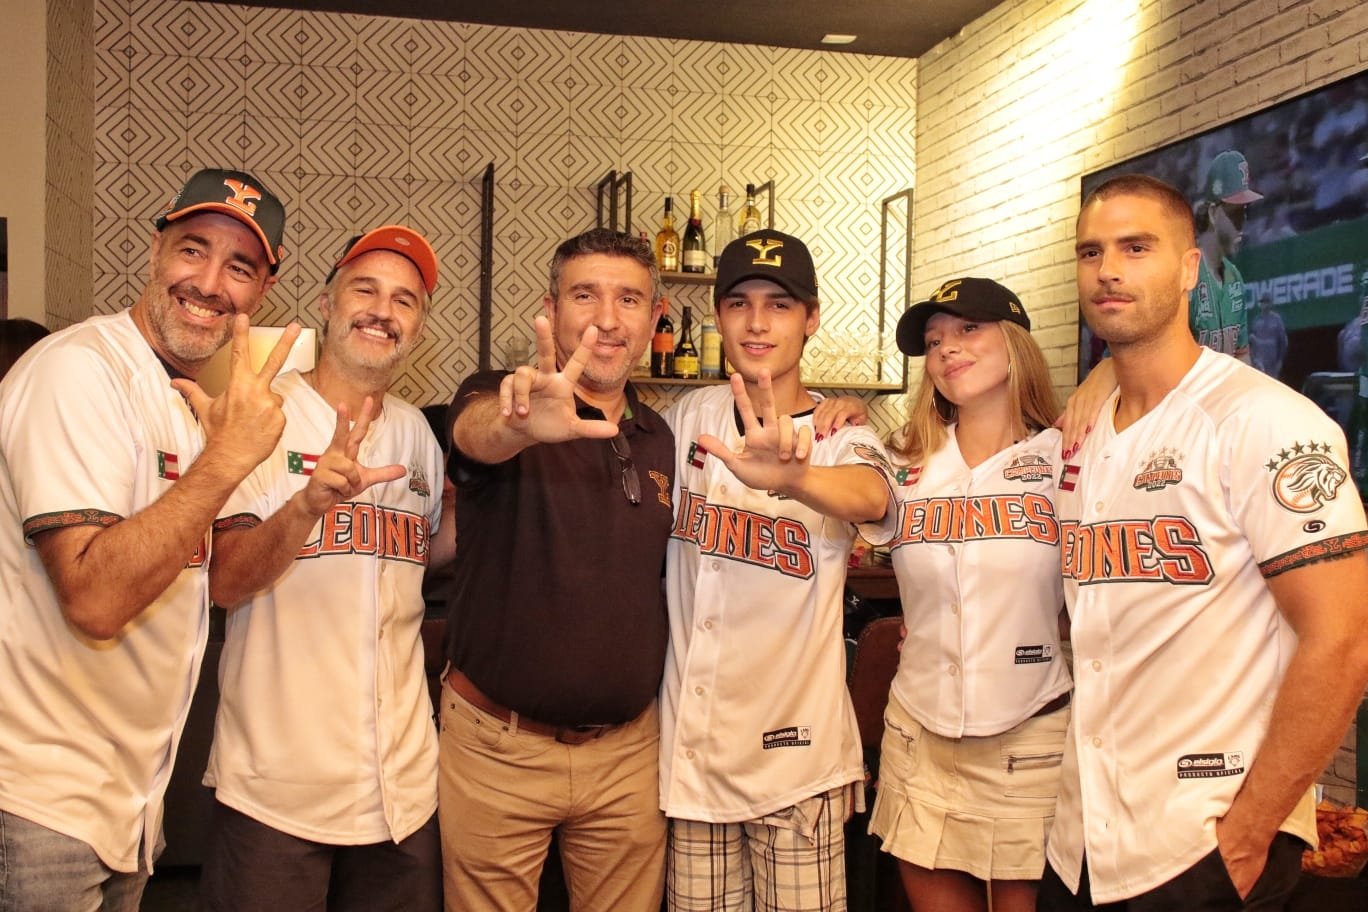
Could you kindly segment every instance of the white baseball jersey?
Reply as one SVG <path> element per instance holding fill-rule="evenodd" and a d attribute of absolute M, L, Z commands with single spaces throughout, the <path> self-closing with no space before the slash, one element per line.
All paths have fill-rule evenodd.
<path fill-rule="evenodd" d="M 397 463 L 408 467 L 404 478 L 374 486 L 335 507 L 318 522 L 288 570 L 270 588 L 230 611 L 219 673 L 221 696 L 205 785 L 217 788 L 217 800 L 287 834 L 326 844 L 366 844 L 405 838 L 427 821 L 436 808 L 437 742 L 424 670 L 420 628 L 424 612 L 421 584 L 441 509 L 442 457 L 425 417 L 411 405 L 387 395 L 357 454 L 361 464 L 376 467 Z M 272 387 L 283 397 L 286 429 L 274 453 L 258 467 L 226 504 L 218 528 L 266 520 L 307 484 L 314 465 L 333 437 L 337 413 L 297 371 L 283 373 Z"/>
<path fill-rule="evenodd" d="M 1216 847 L 1215 821 L 1226 813 L 1262 747 L 1274 698 L 1297 643 L 1264 579 L 1323 557 L 1368 546 L 1363 510 L 1346 472 L 1346 445 L 1340 428 L 1309 400 L 1233 358 L 1205 349 L 1183 379 L 1152 411 L 1118 434 L 1112 422 L 1115 393 L 1081 451 L 1063 469 L 1056 503 L 1061 524 L 1061 558 L 1072 625 L 1076 686 L 1059 803 L 1047 847 L 1048 859 L 1068 886 L 1076 891 L 1085 850 L 1095 903 L 1109 903 L 1138 895 L 1183 872 Z M 1317 841 L 1311 790 L 1281 828 L 1313 844 Z"/>
<path fill-rule="evenodd" d="M 160 841 L 163 799 L 206 642 L 208 526 L 192 558 L 167 589 L 111 641 L 90 641 L 65 622 L 49 579 L 31 540 L 40 532 L 78 525 L 112 525 L 148 506 L 166 493 L 200 453 L 204 440 L 198 424 L 128 312 L 94 318 L 45 338 L 0 383 L 0 793 L 0 808 L 87 843 L 110 869 L 131 873 L 138 869 L 140 841 L 148 868 Z"/>
<path fill-rule="evenodd" d="M 701 433 L 716 435 L 735 451 L 741 444 L 731 388 L 721 386 L 689 393 L 665 414 L 676 438 L 675 526 L 667 550 L 666 582 L 671 630 L 661 694 L 661 806 L 669 817 L 711 822 L 734 822 L 754 819 L 864 776 L 859 736 L 846 685 L 842 634 L 844 580 L 856 527 L 820 514 L 797 501 L 746 487 L 718 460 L 695 445 Z M 877 438 L 869 428 L 846 428 L 813 446 L 813 466 L 870 465 L 885 474 L 886 457 Z M 796 428 L 812 424 L 810 415 L 794 418 Z"/>
<path fill-rule="evenodd" d="M 1070 676 L 1061 652 L 1058 619 L 1064 601 L 1058 568 L 1059 530 L 1053 506 L 1061 446 L 1059 431 L 1050 429 L 1005 449 L 972 469 L 963 461 L 952 425 L 947 443 L 920 466 L 899 467 L 894 476 L 898 507 L 894 521 L 877 543 L 890 545 L 908 633 L 890 692 L 921 725 L 947 738 L 996 735 L 1010 729 L 1071 688 Z"/>

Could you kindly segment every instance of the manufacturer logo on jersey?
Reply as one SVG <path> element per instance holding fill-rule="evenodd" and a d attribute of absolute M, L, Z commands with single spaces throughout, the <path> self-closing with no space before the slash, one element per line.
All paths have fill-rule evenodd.
<path fill-rule="evenodd" d="M 1165 448 L 1150 456 L 1143 470 L 1135 476 L 1133 483 L 1135 489 L 1153 493 L 1162 490 L 1166 487 L 1180 483 L 1183 477 L 1183 472 L 1177 461 L 1179 455 L 1176 451 Z"/>
<path fill-rule="evenodd" d="M 431 489 L 423 466 L 415 460 L 408 467 L 408 486 L 410 490 L 425 498 L 430 497 Z"/>
<path fill-rule="evenodd" d="M 810 533 L 802 523 L 794 519 L 768 516 L 725 505 L 708 503 L 705 497 L 683 489 L 671 537 L 696 544 L 701 554 L 720 557 L 776 571 L 786 576 L 807 579 L 813 577 L 815 561 L 811 549 Z"/>
<path fill-rule="evenodd" d="M 1053 477 L 1053 467 L 1048 460 L 1038 454 L 1028 453 L 1014 458 L 1011 464 L 1003 470 L 1003 479 L 1009 481 L 1020 481 L 1024 483 L 1032 483 Z"/>
<path fill-rule="evenodd" d="M 1014 650 L 1014 664 L 1019 665 L 1046 663 L 1054 660 L 1053 646 L 1046 644 L 1045 645 L 1019 646 Z"/>
<path fill-rule="evenodd" d="M 1206 319 L 1211 319 L 1213 315 L 1210 298 L 1210 291 L 1206 282 L 1200 282 L 1197 287 L 1199 308 L 1198 306 L 1198 317 Z"/>
<path fill-rule="evenodd" d="M 669 477 L 662 473 L 655 470 L 648 470 L 648 476 L 658 486 L 657 501 L 668 508 L 672 508 L 670 495 L 671 483 Z"/>
<path fill-rule="evenodd" d="M 1184 755 L 1177 760 L 1176 776 L 1180 779 L 1215 778 L 1242 774 L 1245 770 L 1242 751 L 1229 753 L 1201 753 Z"/>
<path fill-rule="evenodd" d="M 1063 469 L 1059 485 L 1061 491 L 1071 492 L 1075 490 L 1079 479 L 1081 468 L 1080 464 L 1066 464 Z"/>
<path fill-rule="evenodd" d="M 308 454 L 295 451 L 287 451 L 287 473 L 309 476 L 313 474 L 319 459 L 319 454 Z"/>
<path fill-rule="evenodd" d="M 907 501 L 899 504 L 899 525 L 893 547 L 922 542 L 949 543 L 986 539 L 1028 539 L 1051 545 L 1059 542 L 1059 529 L 1051 501 L 1042 495 L 1027 493 L 1018 495 L 1001 495 L 950 498 L 946 497 Z"/>
<path fill-rule="evenodd" d="M 1335 499 L 1339 488 L 1347 480 L 1347 472 L 1329 454 L 1332 448 L 1329 444 L 1312 442 L 1305 444 L 1297 442 L 1290 448 L 1285 448 L 1268 461 L 1266 468 L 1273 474 L 1272 487 L 1275 498 L 1280 505 L 1295 513 L 1311 513 L 1317 511 L 1329 501 Z"/>
<path fill-rule="evenodd" d="M 173 481 L 180 479 L 178 458 L 177 454 L 157 450 L 157 458 L 158 474 L 161 478 Z"/>
<path fill-rule="evenodd" d="M 1215 575 L 1200 535 L 1187 517 L 1162 516 L 1146 520 L 1121 520 L 1085 525 L 1070 521 L 1061 523 L 1061 569 L 1064 576 L 1076 580 L 1080 585 L 1131 582 L 1164 582 L 1181 585 L 1206 585 Z"/>
<path fill-rule="evenodd" d="M 811 725 L 796 725 L 782 728 L 767 732 L 762 735 L 762 746 L 764 750 L 782 747 L 810 746 L 811 742 Z"/>
<path fill-rule="evenodd" d="M 687 459 L 689 465 L 695 468 L 703 469 L 708 452 L 701 444 L 696 441 L 690 443 Z"/>
<path fill-rule="evenodd" d="M 923 470 L 921 466 L 915 466 L 898 469 L 893 476 L 898 486 L 908 487 L 915 486 L 918 482 Z"/>

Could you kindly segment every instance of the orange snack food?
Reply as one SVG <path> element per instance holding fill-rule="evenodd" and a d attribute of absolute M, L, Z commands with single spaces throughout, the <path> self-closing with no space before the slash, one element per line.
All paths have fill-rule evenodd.
<path fill-rule="evenodd" d="M 1357 877 L 1368 862 L 1368 811 L 1361 808 L 1342 808 L 1327 800 L 1317 805 L 1317 824 L 1319 848 L 1305 851 L 1302 861 L 1302 870 L 1307 873 L 1328 877 Z"/>

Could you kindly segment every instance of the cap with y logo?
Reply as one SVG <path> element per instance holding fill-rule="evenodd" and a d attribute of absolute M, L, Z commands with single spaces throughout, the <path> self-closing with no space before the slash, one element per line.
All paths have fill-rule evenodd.
<path fill-rule="evenodd" d="M 740 282 L 750 279 L 766 279 L 779 285 L 800 301 L 807 303 L 816 301 L 818 296 L 816 275 L 811 254 L 803 242 L 792 236 L 770 229 L 764 229 L 743 236 L 729 243 L 724 249 L 718 263 L 714 291 L 714 303 L 718 302 Z"/>
<path fill-rule="evenodd" d="M 987 322 L 1008 321 L 1030 330 L 1030 319 L 1016 294 L 997 282 L 986 278 L 967 277 L 945 281 L 927 300 L 911 306 L 900 319 L 897 328 L 897 341 L 899 349 L 906 355 L 921 356 L 925 354 L 924 334 L 927 323 L 936 313 L 949 313 L 962 318 Z"/>
<path fill-rule="evenodd" d="M 216 212 L 234 217 L 253 230 L 262 243 L 272 274 L 277 271 L 284 254 L 282 243 L 285 224 L 285 211 L 281 202 L 255 177 L 245 172 L 214 169 L 206 169 L 195 173 L 154 220 L 155 227 L 161 231 L 168 223 L 199 212 Z"/>

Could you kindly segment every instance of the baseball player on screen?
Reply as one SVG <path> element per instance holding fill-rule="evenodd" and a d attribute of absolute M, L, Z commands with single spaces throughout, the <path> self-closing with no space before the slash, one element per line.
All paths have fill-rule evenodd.
<path fill-rule="evenodd" d="M 1249 164 L 1239 151 L 1227 150 L 1215 156 L 1209 166 L 1204 183 L 1203 197 L 1196 205 L 1197 247 L 1202 250 L 1197 281 L 1190 294 L 1189 319 L 1192 334 L 1199 344 L 1237 357 L 1249 364 L 1249 302 L 1241 273 L 1230 259 L 1241 248 L 1247 205 L 1264 197 L 1250 188 Z"/>
<path fill-rule="evenodd" d="M 1049 840 L 1039 908 L 1053 910 L 1108 908 L 1163 910 L 1281 909 L 1298 878 L 1302 850 L 1316 841 L 1312 784 L 1334 752 L 1368 683 L 1368 538 L 1362 506 L 1348 477 L 1345 439 L 1338 426 L 1310 401 L 1263 373 L 1198 346 L 1188 330 L 1185 307 L 1200 266 L 1190 208 L 1178 190 L 1150 176 L 1127 175 L 1105 182 L 1086 198 L 1077 225 L 1077 271 L 1081 309 L 1088 323 L 1111 347 L 1119 388 L 1078 453 L 1064 460 L 1056 506 L 1061 526 L 1061 557 L 1075 659 L 1075 692 L 1059 802 Z"/>

